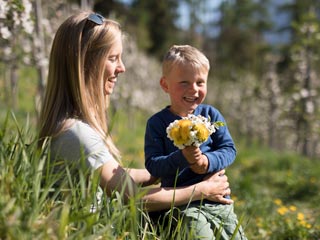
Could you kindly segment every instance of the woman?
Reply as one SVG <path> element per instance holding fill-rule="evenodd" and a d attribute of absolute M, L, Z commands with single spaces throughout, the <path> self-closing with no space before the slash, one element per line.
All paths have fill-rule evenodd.
<path fill-rule="evenodd" d="M 122 61 L 122 36 L 121 29 L 118 23 L 104 18 L 99 14 L 83 12 L 68 18 L 59 28 L 55 36 L 51 51 L 47 87 L 40 118 L 40 138 L 42 142 L 48 137 L 52 139 L 51 146 L 51 157 L 53 161 L 62 158 L 68 162 L 77 163 L 84 156 L 88 168 L 100 173 L 100 185 L 109 196 L 114 191 L 123 192 L 124 201 L 137 194 L 139 190 L 138 184 L 145 186 L 152 184 L 154 180 L 146 169 L 125 169 L 121 167 L 116 159 L 119 158 L 119 152 L 108 133 L 107 110 L 109 98 L 116 83 L 118 74 L 125 72 L 125 67 Z M 203 198 L 231 205 L 232 201 L 223 197 L 230 194 L 229 184 L 223 170 L 211 176 L 204 181 L 191 186 L 172 189 L 155 187 L 145 191 L 142 200 L 147 211 L 169 209 L 173 200 L 175 206 L 186 204 L 191 200 L 199 200 Z"/>

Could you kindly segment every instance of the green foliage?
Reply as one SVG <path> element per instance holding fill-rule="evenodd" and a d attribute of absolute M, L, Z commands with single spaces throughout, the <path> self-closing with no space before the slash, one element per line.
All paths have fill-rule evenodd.
<path fill-rule="evenodd" d="M 162 59 L 163 55 L 171 45 L 173 45 L 177 40 L 177 33 L 178 29 L 175 25 L 175 22 L 178 16 L 177 10 L 178 8 L 178 3 L 172 0 L 152 1 L 138 0 L 134 0 L 131 4 L 131 11 L 128 13 L 129 17 L 129 21 L 127 21 L 128 29 L 129 33 L 133 35 L 137 40 L 138 47 L 143 50 L 152 55 L 157 57 L 158 59 Z"/>
<path fill-rule="evenodd" d="M 216 52 L 217 66 L 217 74 L 228 74 L 227 77 L 230 78 L 231 68 L 239 72 L 250 70 L 250 72 L 255 73 L 260 71 L 264 64 L 262 60 L 268 46 L 268 43 L 264 40 L 263 35 L 266 31 L 271 29 L 271 21 L 267 11 L 269 5 L 268 1 L 257 1 L 248 0 L 244 1 L 223 1 L 220 6 L 221 17 L 219 21 L 216 25 L 220 28 L 220 32 L 216 39 L 217 43 Z"/>
<path fill-rule="evenodd" d="M 77 173 L 78 178 L 73 180 L 72 168 L 67 168 L 59 175 L 53 174 L 52 167 L 48 162 L 48 154 L 45 144 L 41 149 L 37 149 L 34 134 L 27 125 L 22 129 L 13 115 L 7 114 L 6 118 L 1 118 L 0 141 L 0 239 L 94 239 L 98 238 L 109 239 L 169 239 L 169 231 L 164 224 L 153 225 L 147 214 L 142 211 L 136 199 L 132 199 L 126 206 L 121 199 L 121 193 L 115 193 L 113 198 L 102 197 L 102 205 L 96 205 L 96 212 L 90 212 L 92 203 L 96 203 L 96 194 L 98 179 L 96 175 L 91 175 L 91 181 L 87 181 L 86 175 L 82 170 Z M 316 239 L 320 237 L 320 210 L 318 205 L 320 185 L 319 179 L 320 163 L 315 159 L 310 159 L 288 153 L 279 153 L 264 149 L 257 145 L 251 148 L 239 142 L 238 147 L 238 157 L 234 164 L 227 169 L 232 191 L 232 197 L 235 201 L 235 211 L 239 217 L 249 239 Z M 136 114 L 132 120 L 125 118 L 123 113 L 119 113 L 115 119 L 117 123 L 112 129 L 117 138 L 116 140 L 122 148 L 124 165 L 132 165 L 134 161 L 140 167 L 143 163 L 143 157 L 135 158 L 142 152 L 146 114 Z M 170 229 L 182 239 L 186 233 L 180 228 Z M 53 186 L 59 181 L 63 181 L 67 185 L 58 188 Z"/>
<path fill-rule="evenodd" d="M 320 213 L 320 209 L 318 205 L 319 199 L 320 182 L 318 176 L 320 173 L 320 162 L 315 159 L 309 159 L 295 154 L 274 152 L 257 145 L 248 149 L 245 145 L 240 144 L 237 159 L 233 165 L 227 170 L 233 192 L 233 196 L 236 200 L 236 213 L 244 214 L 248 221 L 246 232 L 251 239 L 317 239 L 320 235 L 320 224 L 319 219 Z"/>

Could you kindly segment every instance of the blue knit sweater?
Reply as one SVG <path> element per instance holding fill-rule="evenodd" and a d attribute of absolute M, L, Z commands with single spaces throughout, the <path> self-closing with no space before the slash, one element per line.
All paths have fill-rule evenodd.
<path fill-rule="evenodd" d="M 174 114 L 169 110 L 169 106 L 152 116 L 147 122 L 145 137 L 145 165 L 147 169 L 153 176 L 161 178 L 161 187 L 185 186 L 200 182 L 207 174 L 196 174 L 189 168 L 188 163 L 183 155 L 181 150 L 174 146 L 172 141 L 167 136 L 166 129 L 170 123 L 177 119 L 181 119 L 181 117 Z M 236 151 L 234 143 L 226 125 L 225 125 L 212 134 L 208 140 L 200 146 L 201 152 L 209 158 L 209 167 L 207 173 L 212 173 L 228 167 L 235 159 L 236 155 Z M 226 123 L 221 113 L 215 108 L 209 105 L 201 104 L 195 110 L 193 114 L 196 115 L 201 115 L 205 117 L 210 117 L 212 122 L 219 121 Z"/>

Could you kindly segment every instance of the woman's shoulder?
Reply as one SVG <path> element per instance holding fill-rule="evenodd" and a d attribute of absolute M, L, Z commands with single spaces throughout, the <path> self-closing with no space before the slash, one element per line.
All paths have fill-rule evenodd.
<path fill-rule="evenodd" d="M 80 120 L 74 119 L 73 118 L 72 124 L 67 131 L 71 131 L 77 133 L 86 135 L 90 134 L 97 134 L 97 132 L 87 123 Z"/>
<path fill-rule="evenodd" d="M 51 146 L 51 152 L 56 156 L 60 156 L 66 159 L 71 160 L 79 160 L 83 153 L 88 163 L 95 169 L 97 168 L 107 161 L 113 158 L 108 149 L 103 139 L 97 131 L 88 124 L 82 121 L 78 120 L 68 121 L 68 125 L 63 132 L 53 139 Z"/>
<path fill-rule="evenodd" d="M 53 139 L 57 139 L 72 138 L 81 138 L 86 137 L 89 135 L 96 135 L 97 133 L 90 125 L 80 120 L 76 119 L 67 119 L 64 123 L 64 125 L 63 130 Z"/>
<path fill-rule="evenodd" d="M 64 130 L 57 136 L 53 139 L 53 142 L 56 143 L 76 146 L 83 145 L 85 146 L 89 144 L 91 145 L 92 143 L 97 141 L 99 142 L 103 142 L 102 139 L 96 130 L 95 130 L 88 124 L 80 120 L 74 119 L 68 119 L 67 121 L 66 119 Z"/>

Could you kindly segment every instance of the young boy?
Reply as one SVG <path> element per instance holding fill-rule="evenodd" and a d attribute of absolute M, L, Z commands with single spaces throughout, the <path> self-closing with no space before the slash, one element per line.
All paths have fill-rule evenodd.
<path fill-rule="evenodd" d="M 187 45 L 173 45 L 164 57 L 162 68 L 162 76 L 160 80 L 160 86 L 170 97 L 171 104 L 152 116 L 147 123 L 145 137 L 145 165 L 148 170 L 153 176 L 161 178 L 161 187 L 177 187 L 189 185 L 199 182 L 208 174 L 216 172 L 231 165 L 235 158 L 236 154 L 236 150 L 231 136 L 226 125 L 221 127 L 204 142 L 200 147 L 188 146 L 181 150 L 174 146 L 172 141 L 167 136 L 166 129 L 170 123 L 189 114 L 201 115 L 207 118 L 212 122 L 221 121 L 225 123 L 224 118 L 218 110 L 209 105 L 202 104 L 207 94 L 207 79 L 210 67 L 209 61 L 204 54 L 194 47 Z M 204 200 L 203 202 L 192 202 L 187 206 L 183 207 L 179 210 L 182 215 L 187 227 L 193 231 L 195 236 L 204 239 L 215 239 L 215 236 L 221 235 L 221 239 L 230 239 L 238 227 L 235 239 L 246 239 L 244 234 L 233 211 L 233 204 L 220 204 Z M 158 214 L 152 213 L 154 216 Z"/>

